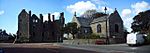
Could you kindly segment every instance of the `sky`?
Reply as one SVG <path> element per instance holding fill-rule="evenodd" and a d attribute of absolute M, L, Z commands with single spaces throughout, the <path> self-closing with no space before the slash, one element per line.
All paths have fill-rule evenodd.
<path fill-rule="evenodd" d="M 149 10 L 150 8 L 150 0 L 0 0 L 0 29 L 5 29 L 7 33 L 11 33 L 16 34 L 16 33 L 18 29 L 18 16 L 22 9 L 25 9 L 28 13 L 30 9 L 32 12 L 32 14 L 36 14 L 38 17 L 40 13 L 41 14 L 44 16 L 44 20 L 45 20 L 49 19 L 46 17 L 48 17 L 48 13 L 51 13 L 53 16 L 54 14 L 57 20 L 59 16 L 59 13 L 64 12 L 65 19 L 65 23 L 71 22 L 72 19 L 75 11 L 76 11 L 77 15 L 78 16 L 82 15 L 86 10 L 94 9 L 98 11 L 99 12 L 104 12 L 104 7 L 107 7 L 107 13 L 110 14 L 113 12 L 114 12 L 115 8 L 117 8 L 117 10 L 119 13 L 124 22 L 124 26 L 126 27 L 129 32 L 133 29 L 129 28 L 131 27 L 131 23 L 133 22 L 132 18 L 140 12 L 147 10 Z"/>

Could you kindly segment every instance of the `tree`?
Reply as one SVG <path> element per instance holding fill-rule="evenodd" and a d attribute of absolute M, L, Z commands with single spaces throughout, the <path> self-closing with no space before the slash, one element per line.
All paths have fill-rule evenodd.
<path fill-rule="evenodd" d="M 67 34 L 71 33 L 73 36 L 73 40 L 75 37 L 75 35 L 78 31 L 77 27 L 77 23 L 73 22 L 70 22 L 66 24 L 64 28 L 64 32 Z"/>
<path fill-rule="evenodd" d="M 66 33 L 68 38 L 69 38 L 69 34 L 70 32 L 69 28 L 67 24 L 66 23 L 64 28 L 63 26 L 63 31 L 65 35 Z"/>
<path fill-rule="evenodd" d="M 8 35 L 6 32 L 6 30 L 2 30 L 4 31 L 2 32 L 4 35 Z"/>
<path fill-rule="evenodd" d="M 0 29 L 0 33 L 2 33 L 2 29 Z"/>
<path fill-rule="evenodd" d="M 94 18 L 91 16 L 97 12 L 97 11 L 93 9 L 92 10 L 88 10 L 84 12 L 85 13 L 81 15 L 81 17 L 88 18 Z"/>
<path fill-rule="evenodd" d="M 141 12 L 133 18 L 133 23 L 131 24 L 132 26 L 131 25 L 132 31 L 133 32 L 137 32 L 144 33 L 148 33 L 150 30 L 150 20 L 149 22 L 150 18 L 150 10 L 146 10 L 148 11 Z"/>
<path fill-rule="evenodd" d="M 108 15 L 102 12 L 96 12 L 98 11 L 91 9 L 93 10 L 88 10 L 84 12 L 85 13 L 81 15 L 81 17 L 86 18 L 96 18 L 101 17 L 106 15 Z"/>

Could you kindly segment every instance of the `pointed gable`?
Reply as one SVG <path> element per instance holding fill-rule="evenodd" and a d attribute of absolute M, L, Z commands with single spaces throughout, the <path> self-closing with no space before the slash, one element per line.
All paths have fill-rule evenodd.
<path fill-rule="evenodd" d="M 107 17 L 110 19 L 108 20 L 114 20 L 109 22 L 111 22 L 116 21 L 124 23 L 123 22 L 123 21 L 117 10 L 115 8 L 115 11 L 109 15 L 111 16 Z"/>
<path fill-rule="evenodd" d="M 33 19 L 39 19 L 34 13 L 32 16 Z"/>
<path fill-rule="evenodd" d="M 19 14 L 19 16 L 25 15 L 29 15 L 28 14 L 25 10 L 24 8 Z"/>
<path fill-rule="evenodd" d="M 80 21 L 79 23 L 78 17 L 74 16 L 72 20 L 72 22 L 76 22 L 79 28 L 81 26 Z"/>

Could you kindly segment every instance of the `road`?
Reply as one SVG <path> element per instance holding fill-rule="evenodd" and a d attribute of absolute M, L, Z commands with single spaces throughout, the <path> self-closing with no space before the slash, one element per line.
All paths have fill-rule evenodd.
<path fill-rule="evenodd" d="M 0 43 L 0 48 L 3 48 L 4 52 L 7 53 L 149 53 L 150 51 L 150 45 L 146 45 L 137 47 L 130 47 L 125 44 L 118 44 L 102 45 L 73 45 L 69 44 L 57 43 L 35 43 L 19 44 L 4 43 Z"/>
<path fill-rule="evenodd" d="M 149 53 L 150 51 L 150 45 L 145 45 L 137 47 L 129 47 L 128 45 L 124 44 L 118 44 L 104 45 L 77 45 L 63 44 L 58 44 L 64 47 L 71 48 L 81 49 L 85 50 L 94 51 L 105 53 Z"/>
<path fill-rule="evenodd" d="M 33 43 L 19 44 L 5 43 L 0 43 L 0 49 L 1 47 L 4 52 L 5 53 L 100 53 L 98 52 L 85 50 L 75 49 L 71 48 L 63 47 L 56 45 L 55 45 L 52 43 Z"/>

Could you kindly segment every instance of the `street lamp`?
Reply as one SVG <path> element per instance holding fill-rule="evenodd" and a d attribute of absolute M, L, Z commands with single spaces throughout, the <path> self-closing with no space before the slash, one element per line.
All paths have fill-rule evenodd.
<path fill-rule="evenodd" d="M 108 31 L 108 27 L 107 29 L 108 25 L 107 27 L 108 22 L 107 24 L 108 19 L 106 15 L 106 43 L 107 44 L 109 44 L 109 40 Z M 105 12 L 105 15 L 106 13 L 107 8 L 105 6 L 105 10 L 104 8 Z"/>

